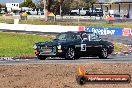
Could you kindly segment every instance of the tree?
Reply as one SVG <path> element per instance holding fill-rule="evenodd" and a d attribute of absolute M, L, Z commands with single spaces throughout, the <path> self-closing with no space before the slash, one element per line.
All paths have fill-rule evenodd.
<path fill-rule="evenodd" d="M 2 4 L 0 4 L 0 10 L 2 8 L 6 8 L 6 6 Z"/>
<path fill-rule="evenodd" d="M 46 0 L 46 8 L 48 11 L 49 12 L 55 12 L 55 10 L 59 3 L 59 0 Z M 39 4 L 43 9 L 44 5 L 44 0 L 40 0 L 39 3 Z"/>
<path fill-rule="evenodd" d="M 36 4 L 31 1 L 33 0 L 25 0 L 27 1 L 22 3 L 21 2 L 20 7 L 26 7 L 35 8 L 36 6 L 34 5 Z"/>
<path fill-rule="evenodd" d="M 59 12 L 60 10 L 60 4 L 62 7 L 62 13 L 65 13 L 69 11 L 70 9 L 84 7 L 89 7 L 87 8 L 92 7 L 92 3 L 94 3 L 98 1 L 99 0 L 46 0 L 47 2 L 47 7 L 46 7 L 48 11 L 54 12 L 56 14 L 61 13 Z M 43 0 L 40 0 L 42 7 L 43 5 Z"/>
<path fill-rule="evenodd" d="M 2 6 L 0 3 L 0 8 L 1 10 Z"/>
<path fill-rule="evenodd" d="M 92 4 L 96 2 L 98 2 L 98 0 L 83 0 L 86 4 L 88 7 L 92 7 Z"/>
<path fill-rule="evenodd" d="M 71 3 L 73 3 L 73 0 L 64 0 L 64 1 L 61 6 L 62 6 L 62 14 L 69 14 L 69 12 L 71 7 Z"/>
<path fill-rule="evenodd" d="M 87 8 L 92 7 L 92 3 L 94 3 L 98 1 L 99 0 L 73 0 L 73 2 L 71 4 L 70 8 L 74 8 L 85 7 Z"/>

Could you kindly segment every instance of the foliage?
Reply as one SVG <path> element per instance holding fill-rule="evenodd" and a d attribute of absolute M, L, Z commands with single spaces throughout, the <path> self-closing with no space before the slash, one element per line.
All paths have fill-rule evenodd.
<path fill-rule="evenodd" d="M 72 0 L 64 0 L 63 4 L 62 5 L 62 14 L 68 14 L 71 8 L 71 3 L 74 1 Z"/>
<path fill-rule="evenodd" d="M 99 0 L 82 0 L 86 3 L 86 7 L 92 7 L 92 3 L 94 3 L 98 1 Z"/>
<path fill-rule="evenodd" d="M 22 3 L 21 2 L 20 7 L 26 7 L 35 8 L 36 6 L 34 5 L 36 4 L 31 1 L 33 0 L 25 0 L 27 1 Z"/>
<path fill-rule="evenodd" d="M 119 43 L 114 42 L 114 52 L 119 52 L 128 51 L 128 49 L 129 47 Z"/>
<path fill-rule="evenodd" d="M 98 0 L 47 0 L 47 7 L 48 11 L 52 11 L 53 12 L 56 14 L 57 13 L 59 13 L 60 9 L 60 4 L 62 8 L 62 13 L 65 13 L 71 9 L 75 8 L 84 7 L 91 7 L 92 3 L 94 3 Z M 40 6 L 41 4 L 43 8 L 43 0 L 38 1 L 40 2 Z"/>
<path fill-rule="evenodd" d="M 2 5 L 0 3 L 0 8 L 2 8 Z"/>
<path fill-rule="evenodd" d="M 2 8 L 6 8 L 6 6 L 2 4 L 0 4 L 0 10 Z"/>
<path fill-rule="evenodd" d="M 85 0 L 75 0 L 73 1 L 72 2 L 70 8 L 77 8 L 75 9 L 83 7 L 87 7 L 87 4 L 83 1 Z"/>

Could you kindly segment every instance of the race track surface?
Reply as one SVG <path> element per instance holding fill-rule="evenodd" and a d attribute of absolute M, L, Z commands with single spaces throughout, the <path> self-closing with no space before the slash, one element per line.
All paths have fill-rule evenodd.
<path fill-rule="evenodd" d="M 79 64 L 94 63 L 132 63 L 132 55 L 121 55 L 123 56 L 119 55 L 115 55 L 115 56 L 113 55 L 111 56 L 109 56 L 108 59 L 100 59 L 97 57 L 91 57 L 83 58 L 83 57 L 77 60 L 67 60 L 60 58 L 48 58 L 45 60 L 38 60 L 37 58 L 27 59 L 18 59 L 20 58 L 16 59 L 11 59 L 7 58 L 9 59 L 3 58 L 1 58 L 0 61 L 0 65 L 11 65 L 15 64 L 13 65 L 18 64 Z"/>

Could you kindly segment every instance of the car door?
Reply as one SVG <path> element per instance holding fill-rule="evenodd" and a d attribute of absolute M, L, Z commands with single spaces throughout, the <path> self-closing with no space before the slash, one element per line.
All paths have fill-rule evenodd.
<path fill-rule="evenodd" d="M 82 56 L 86 56 L 89 52 L 90 54 L 90 49 L 88 48 L 89 40 L 87 33 L 83 33 L 81 36 L 81 37 L 78 47 L 79 54 Z"/>
<path fill-rule="evenodd" d="M 89 33 L 91 34 L 83 33 L 81 36 L 80 42 L 79 40 L 76 46 L 75 44 L 76 50 L 77 48 L 77 53 L 82 56 L 87 56 L 93 54 L 99 54 L 101 49 L 101 45 L 102 47 L 100 39 L 97 35 L 93 34 Z"/>

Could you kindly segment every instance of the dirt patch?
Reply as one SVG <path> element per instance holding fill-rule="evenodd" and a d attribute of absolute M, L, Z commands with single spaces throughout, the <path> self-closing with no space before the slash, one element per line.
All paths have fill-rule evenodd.
<path fill-rule="evenodd" d="M 46 64 L 42 65 L 1 65 L 0 68 L 0 88 L 81 88 L 79 87 L 84 88 L 132 88 L 132 84 L 131 82 L 128 84 L 88 84 L 81 86 L 76 83 L 76 76 L 78 73 L 78 67 L 81 65 L 73 64 L 52 64 Z M 132 64 L 84 64 L 80 66 L 82 66 L 86 69 L 88 73 L 93 74 L 93 73 L 98 74 L 128 74 L 132 75 Z"/>

